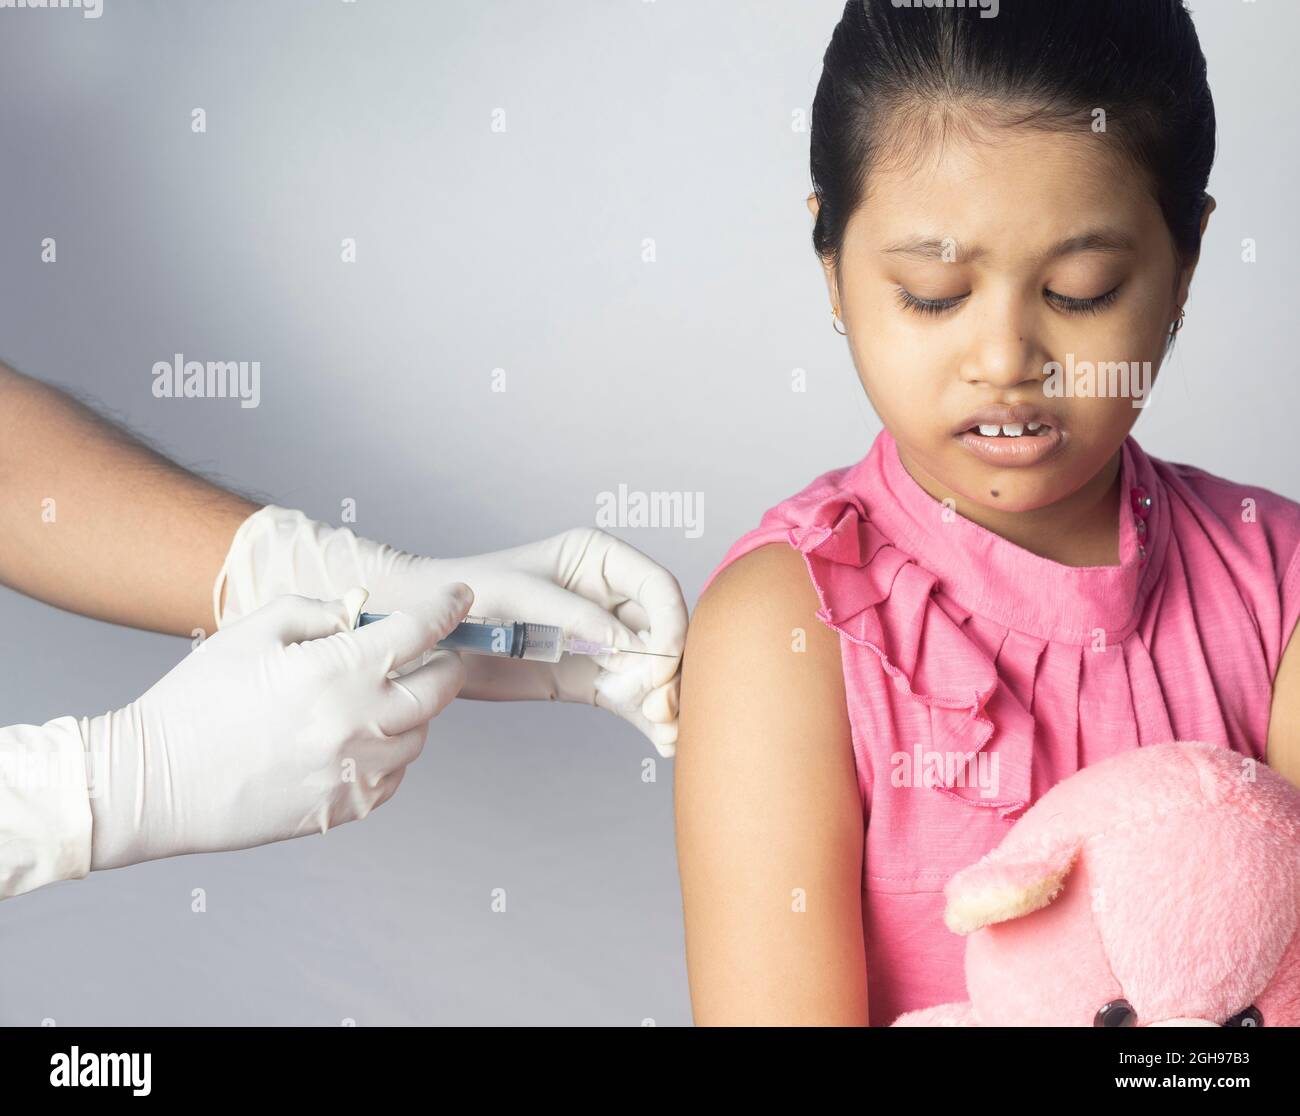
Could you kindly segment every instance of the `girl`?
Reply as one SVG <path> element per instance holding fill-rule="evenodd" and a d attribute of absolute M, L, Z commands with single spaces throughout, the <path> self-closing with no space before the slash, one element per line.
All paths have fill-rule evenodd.
<path fill-rule="evenodd" d="M 1205 192 L 1216 139 L 1204 58 L 1183 0 L 1003 0 L 996 8 L 899 6 L 891 0 L 850 0 L 826 54 L 813 112 L 811 209 L 834 316 L 883 428 L 861 462 L 828 473 L 773 508 L 731 548 L 707 584 L 687 638 L 675 795 L 689 975 L 697 1023 L 888 1024 L 905 1011 L 965 997 L 963 939 L 943 926 L 943 886 L 950 876 L 994 847 L 1024 810 L 1061 778 L 1117 752 L 1172 739 L 1205 739 L 1269 763 L 1300 784 L 1300 640 L 1289 640 L 1300 613 L 1300 505 L 1271 492 L 1147 455 L 1130 434 L 1155 372 L 1178 330 L 1213 201 Z M 1102 1005 L 1078 1005 L 1082 1024 Z"/>

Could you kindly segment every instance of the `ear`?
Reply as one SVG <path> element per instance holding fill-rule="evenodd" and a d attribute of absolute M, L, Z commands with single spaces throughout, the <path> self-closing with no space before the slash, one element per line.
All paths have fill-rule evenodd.
<path fill-rule="evenodd" d="M 1177 287 L 1176 302 L 1178 306 L 1185 306 L 1189 296 L 1190 286 L 1199 258 L 1199 250 L 1196 258 L 1192 260 L 1181 270 Z M 1213 196 L 1206 194 L 1207 199 L 1200 223 L 1200 236 L 1203 243 L 1210 216 L 1217 204 Z"/>
<path fill-rule="evenodd" d="M 822 266 L 832 307 L 842 306 L 838 289 L 838 281 L 833 267 L 829 266 L 823 261 Z M 806 205 L 815 222 L 820 210 L 820 206 L 815 192 L 809 194 L 806 200 Z"/>
<path fill-rule="evenodd" d="M 1034 849 L 1002 845 L 987 854 L 978 862 L 956 873 L 944 888 L 947 901 L 944 918 L 949 929 L 958 934 L 968 934 L 984 926 L 1016 919 L 1048 905 L 1060 892 L 1081 848 L 1079 838 L 1061 835 Z"/>

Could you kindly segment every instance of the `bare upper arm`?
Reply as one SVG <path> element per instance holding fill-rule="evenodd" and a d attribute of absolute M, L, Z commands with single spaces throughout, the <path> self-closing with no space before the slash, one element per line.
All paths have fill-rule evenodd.
<path fill-rule="evenodd" d="M 1296 786 L 1300 788 L 1300 626 L 1292 635 L 1284 652 L 1274 682 L 1269 725 L 1266 756 L 1267 763 Z"/>
<path fill-rule="evenodd" d="M 783 543 L 758 548 L 721 572 L 695 609 L 684 655 L 674 793 L 678 855 L 684 905 L 688 970 L 695 1023 L 702 1025 L 866 1025 L 867 989 L 861 915 L 864 825 L 845 702 L 838 635 L 815 618 L 818 601 L 801 554 Z"/>

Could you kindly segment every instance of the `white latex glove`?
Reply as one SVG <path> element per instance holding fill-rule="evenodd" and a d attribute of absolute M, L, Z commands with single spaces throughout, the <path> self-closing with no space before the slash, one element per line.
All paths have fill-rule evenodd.
<path fill-rule="evenodd" d="M 594 528 L 576 528 L 541 541 L 483 555 L 450 559 L 434 559 L 411 554 L 311 519 L 299 511 L 268 504 L 248 518 L 238 530 L 214 587 L 214 610 L 220 627 L 276 594 L 290 592 L 329 599 L 353 584 L 369 589 L 368 612 L 390 612 L 426 599 L 434 587 L 449 581 L 466 582 L 475 592 L 474 616 L 558 625 L 569 635 L 610 646 L 666 652 L 672 657 L 625 654 L 595 657 L 565 655 L 555 664 L 465 654 L 466 682 L 460 696 L 492 700 L 558 700 L 580 702 L 606 709 L 634 724 L 665 758 L 675 754 L 680 662 L 687 626 L 687 608 L 676 578 L 628 543 Z"/>
<path fill-rule="evenodd" d="M 62 716 L 40 725 L 21 724 L 0 728 L 0 899 L 16 896 L 53 882 L 84 877 L 90 870 L 91 815 L 87 787 L 87 757 L 76 717 Z"/>
<path fill-rule="evenodd" d="M 331 602 L 283 595 L 207 639 L 139 699 L 120 710 L 80 722 L 91 768 L 91 868 L 97 870 L 186 853 L 246 848 L 317 832 L 363 817 L 394 794 L 408 765 L 422 750 L 429 722 L 456 694 L 464 679 L 459 655 L 431 648 L 466 615 L 472 596 L 463 585 L 429 585 L 423 600 L 377 624 L 351 630 L 366 594 L 358 588 Z M 427 657 L 427 662 L 400 678 L 388 678 L 395 666 Z"/>

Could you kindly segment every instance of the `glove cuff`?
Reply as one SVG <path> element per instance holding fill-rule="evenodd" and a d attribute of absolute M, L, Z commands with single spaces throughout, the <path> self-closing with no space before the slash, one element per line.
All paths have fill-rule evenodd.
<path fill-rule="evenodd" d="M 0 898 L 13 897 L 55 881 L 81 878 L 89 874 L 91 861 L 91 814 L 86 766 L 87 754 L 77 719 L 66 715 L 40 726 L 18 725 L 0 728 Z"/>

